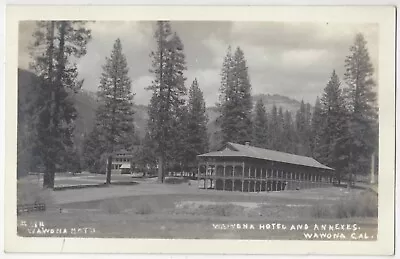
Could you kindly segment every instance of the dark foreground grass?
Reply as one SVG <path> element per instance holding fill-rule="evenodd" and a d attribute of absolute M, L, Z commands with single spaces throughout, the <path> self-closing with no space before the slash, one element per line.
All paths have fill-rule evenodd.
<path fill-rule="evenodd" d="M 51 191 L 49 190 L 44 190 L 40 184 L 22 179 L 17 181 L 17 204 L 22 205 L 26 204 L 43 203 L 48 207 L 50 207 L 54 202 Z"/>
<path fill-rule="evenodd" d="M 348 196 L 350 197 L 341 198 L 338 202 L 331 204 L 326 204 L 320 203 L 313 206 L 311 212 L 311 216 L 315 218 L 336 218 L 340 219 L 343 218 L 366 217 L 378 217 L 378 197 L 373 191 L 367 190 Z"/>
<path fill-rule="evenodd" d="M 335 188 L 265 193 L 220 192 L 211 190 L 200 190 L 195 186 L 190 186 L 186 183 L 161 185 L 143 182 L 131 187 L 121 186 L 106 188 L 93 188 L 53 192 L 57 202 L 52 202 L 51 193 L 42 192 L 37 186 L 23 185 L 19 186 L 18 197 L 19 201 L 42 200 L 53 204 L 48 211 L 18 215 L 18 235 L 25 236 L 102 237 L 131 238 L 167 238 L 216 239 L 277 239 L 290 240 L 294 239 L 339 240 L 376 240 L 377 220 L 375 214 L 363 214 L 351 213 L 346 217 L 341 217 L 326 208 L 340 208 L 341 204 L 350 205 L 370 204 L 364 207 L 374 210 L 374 206 L 370 196 L 363 196 L 360 191 L 349 192 Z M 356 195 L 361 195 L 364 201 L 351 202 Z M 315 209 L 323 203 L 325 209 Z M 65 194 L 70 199 L 63 199 Z M 344 229 L 340 226 L 351 226 Z"/>
<path fill-rule="evenodd" d="M 44 215 L 25 215 L 24 220 L 29 223 L 41 220 L 47 229 L 75 229 L 79 228 L 94 229 L 93 232 L 73 234 L 70 232 L 60 235 L 55 234 L 29 233 L 29 228 L 19 227 L 19 236 L 49 236 L 119 238 L 145 238 L 220 239 L 244 239 L 273 240 L 279 239 L 288 240 L 307 239 L 306 234 L 325 234 L 325 237 L 314 237 L 310 239 L 325 240 L 331 239 L 340 240 L 376 240 L 377 225 L 371 220 L 362 219 L 322 220 L 304 220 L 264 219 L 254 218 L 244 219 L 239 217 L 201 216 L 168 215 L 151 213 L 147 215 L 137 214 L 110 214 L 94 212 L 71 211 L 66 213 L 49 212 Z M 342 225 L 351 227 L 351 229 L 341 230 L 329 230 L 329 226 L 340 229 Z M 324 231 L 320 230 L 323 226 L 328 230 Z M 355 223 L 358 229 L 352 229 Z M 315 223 L 319 228 L 315 231 Z"/>
<path fill-rule="evenodd" d="M 304 239 L 327 240 L 375 240 L 377 229 L 377 217 L 349 217 L 338 219 L 320 216 L 316 218 L 312 218 L 313 205 L 322 201 L 309 198 L 299 199 L 292 199 L 287 193 L 280 198 L 271 196 L 249 195 L 232 195 L 217 192 L 213 194 L 188 194 L 148 195 L 116 198 L 94 201 L 65 204 L 61 206 L 42 213 L 25 214 L 19 217 L 19 221 L 33 222 L 43 222 L 44 228 L 57 230 L 66 229 L 67 231 L 60 236 L 133 238 L 172 238 L 209 239 L 278 239 L 289 240 Z M 28 227 L 20 226 L 18 230 L 19 235 L 26 236 L 55 236 L 57 233 L 38 233 Z M 324 201 L 332 206 L 343 201 L 341 198 Z M 87 229 L 95 231 L 76 233 L 70 229 Z"/>

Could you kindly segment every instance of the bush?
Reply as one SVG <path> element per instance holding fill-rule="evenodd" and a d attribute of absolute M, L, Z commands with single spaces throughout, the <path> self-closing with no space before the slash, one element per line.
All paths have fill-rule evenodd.
<path fill-rule="evenodd" d="M 141 203 L 140 203 L 138 207 L 136 209 L 136 214 L 145 215 L 151 214 L 153 211 L 152 207 L 147 203 L 143 202 Z"/>
<path fill-rule="evenodd" d="M 168 177 L 167 179 L 166 177 L 164 182 L 167 184 L 180 184 L 189 182 L 189 179 L 188 178 L 172 177 Z"/>
<path fill-rule="evenodd" d="M 232 215 L 235 208 L 235 206 L 231 204 L 225 204 L 223 205 L 219 205 L 215 206 L 215 214 L 219 216 L 230 216 Z"/>
<path fill-rule="evenodd" d="M 124 204 L 118 199 L 107 199 L 103 201 L 102 201 L 100 205 L 101 209 L 106 212 L 110 214 L 117 214 L 121 213 L 124 209 Z"/>
<path fill-rule="evenodd" d="M 237 206 L 232 204 L 218 204 L 214 205 L 208 205 L 203 208 L 202 209 L 203 213 L 207 215 L 223 216 L 226 217 L 232 216 L 240 214 L 241 211 L 243 211 L 243 209 L 241 206 Z"/>
<path fill-rule="evenodd" d="M 52 190 L 48 189 L 43 189 L 40 184 L 41 183 L 34 183 L 27 180 L 22 179 L 17 181 L 17 204 L 22 205 L 26 204 L 43 203 L 48 207 L 52 205 L 53 205 L 53 203 Z"/>
<path fill-rule="evenodd" d="M 332 213 L 330 206 L 324 205 L 316 204 L 318 205 L 314 205 L 311 209 L 311 216 L 314 218 L 327 218 L 331 217 Z"/>
<path fill-rule="evenodd" d="M 347 198 L 342 199 L 337 203 L 332 206 L 324 205 L 316 205 L 311 208 L 311 216 L 315 218 L 340 218 L 367 217 L 378 217 L 378 200 L 376 194 L 370 191 L 365 191 L 355 195 L 351 196 Z"/>
<path fill-rule="evenodd" d="M 349 199 L 344 199 L 340 200 L 340 202 L 333 207 L 333 210 L 335 218 L 348 218 L 355 217 L 356 215 L 356 206 L 354 197 Z"/>
<path fill-rule="evenodd" d="M 366 191 L 362 193 L 361 193 L 360 197 L 358 200 L 356 208 L 356 213 L 358 216 L 367 217 L 377 217 L 378 215 L 378 196 L 372 191 Z"/>
<path fill-rule="evenodd" d="M 335 216 L 338 218 L 363 217 L 378 217 L 378 200 L 376 194 L 370 191 L 365 191 L 358 194 L 347 199 L 341 200 L 334 208 Z"/>

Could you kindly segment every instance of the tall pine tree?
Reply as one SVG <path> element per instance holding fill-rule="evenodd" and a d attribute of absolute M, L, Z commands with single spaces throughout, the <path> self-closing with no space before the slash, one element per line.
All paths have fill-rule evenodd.
<path fill-rule="evenodd" d="M 253 136 L 252 141 L 253 145 L 262 148 L 267 148 L 268 146 L 268 122 L 266 110 L 263 101 L 261 97 L 256 103 L 255 108 L 255 114 L 253 124 Z"/>
<path fill-rule="evenodd" d="M 280 140 L 279 133 L 280 135 L 279 129 L 279 125 L 278 110 L 275 104 L 274 103 L 271 109 L 271 112 L 268 129 L 269 129 L 269 134 L 268 148 L 272 149 L 273 150 L 279 150 L 280 146 Z"/>
<path fill-rule="evenodd" d="M 339 78 L 334 70 L 328 83 L 324 90 L 324 93 L 321 99 L 321 110 L 322 118 L 320 121 L 320 126 L 318 134 L 318 144 L 315 149 L 315 151 L 318 155 L 319 161 L 335 169 L 337 179 L 340 181 L 343 172 L 346 170 L 347 164 L 346 156 L 344 156 L 347 152 L 343 147 L 341 139 L 347 135 L 347 112 L 345 107 L 345 103 L 340 85 L 341 85 Z"/>
<path fill-rule="evenodd" d="M 296 141 L 295 130 L 294 125 L 291 114 L 288 110 L 284 113 L 283 130 L 281 135 L 282 137 L 282 141 L 284 145 L 282 149 L 285 152 L 294 154 L 296 151 L 296 144 L 295 146 Z"/>
<path fill-rule="evenodd" d="M 310 106 L 304 103 L 303 99 L 300 105 L 300 109 L 297 111 L 296 116 L 296 129 L 297 133 L 298 141 L 297 153 L 300 155 L 310 156 L 311 154 L 311 147 L 309 139 L 310 139 L 310 122 L 311 118 L 310 111 Z"/>
<path fill-rule="evenodd" d="M 74 148 L 73 137 L 74 121 L 77 115 L 75 108 L 71 100 L 70 96 L 82 86 L 82 82 L 77 79 L 78 74 L 76 64 L 72 62 L 72 57 L 79 58 L 86 54 L 86 45 L 91 37 L 91 32 L 85 28 L 85 23 L 77 21 L 40 21 L 37 25 L 34 35 L 35 41 L 31 49 L 31 53 L 33 60 L 31 67 L 35 72 L 38 77 L 39 91 L 38 97 L 33 105 L 35 112 L 33 127 L 35 133 L 33 139 L 34 145 L 33 152 L 37 154 L 45 170 L 43 185 L 46 188 L 54 188 L 54 181 L 55 171 L 68 162 L 64 159 L 69 157 Z"/>
<path fill-rule="evenodd" d="M 286 140 L 285 140 L 283 135 L 284 131 L 284 116 L 282 107 L 280 106 L 278 110 L 278 114 L 277 118 L 278 124 L 278 136 L 277 134 L 278 148 L 275 150 L 281 151 L 285 151 L 286 147 Z"/>
<path fill-rule="evenodd" d="M 103 156 L 106 152 L 106 147 L 104 143 L 100 142 L 100 135 L 98 131 L 97 127 L 94 127 L 90 133 L 84 137 L 83 150 L 82 155 L 83 153 L 83 164 L 85 168 L 91 172 L 102 173 L 106 173 L 105 166 L 107 161 L 104 161 Z"/>
<path fill-rule="evenodd" d="M 134 124 L 134 119 L 133 102 L 134 94 L 131 90 L 132 83 L 128 75 L 128 68 L 126 58 L 122 51 L 122 45 L 120 39 L 116 39 L 110 57 L 107 57 L 100 80 L 99 88 L 97 93 L 100 104 L 96 111 L 96 119 L 94 131 L 98 134 L 91 134 L 92 137 L 98 138 L 98 148 L 104 149 L 100 151 L 107 153 L 107 157 L 106 183 L 111 184 L 111 168 L 112 156 L 114 152 L 120 149 L 124 149 L 128 150 L 132 148 L 135 131 Z"/>
<path fill-rule="evenodd" d="M 223 64 L 221 90 L 220 88 L 223 103 L 220 104 L 221 115 L 218 121 L 219 121 L 221 127 L 223 143 L 230 141 L 233 142 L 242 143 L 251 140 L 252 134 L 251 119 L 253 106 L 252 108 L 251 88 L 250 79 L 248 73 L 248 69 L 243 51 L 238 46 L 232 58 L 230 55 L 229 50 Z"/>
<path fill-rule="evenodd" d="M 156 27 L 154 37 L 156 41 L 156 50 L 151 53 L 152 61 L 152 67 L 150 71 L 155 76 L 151 86 L 146 89 L 153 91 L 149 106 L 149 120 L 148 122 L 149 136 L 154 145 L 154 151 L 157 157 L 158 173 L 158 178 L 159 182 L 164 182 L 164 172 L 166 164 L 166 158 L 173 156 L 176 152 L 170 149 L 179 148 L 174 144 L 179 136 L 173 126 L 182 119 L 184 108 L 185 103 L 184 98 L 186 94 L 186 88 L 184 84 L 186 79 L 183 74 L 186 69 L 186 65 L 184 52 L 184 47 L 178 35 L 172 32 L 169 21 L 158 21 Z"/>
<path fill-rule="evenodd" d="M 346 70 L 344 79 L 346 84 L 345 90 L 347 103 L 349 111 L 349 131 L 347 144 L 349 152 L 348 162 L 351 179 L 353 174 L 361 174 L 369 171 L 371 153 L 378 150 L 378 121 L 376 95 L 374 88 L 375 84 L 373 77 L 374 70 L 371 63 L 367 47 L 367 42 L 362 34 L 357 34 L 353 44 L 350 48 L 350 53 L 345 60 L 345 66 Z"/>
<path fill-rule="evenodd" d="M 228 46 L 227 52 L 225 57 L 224 58 L 220 75 L 221 77 L 221 81 L 219 89 L 218 98 L 218 100 L 216 106 L 220 108 L 226 103 L 227 99 L 227 97 L 226 93 L 228 89 L 228 87 L 233 85 L 233 66 L 234 66 L 232 53 L 231 46 Z"/>
<path fill-rule="evenodd" d="M 188 115 L 188 131 L 187 152 L 188 162 L 193 166 L 196 162 L 196 156 L 203 153 L 207 152 L 209 147 L 208 138 L 207 128 L 208 118 L 206 112 L 206 107 L 203 95 L 203 93 L 199 87 L 197 79 L 195 79 L 192 84 L 189 90 Z"/>
<path fill-rule="evenodd" d="M 166 164 L 166 170 L 170 170 L 182 172 L 188 168 L 189 161 L 188 154 L 188 145 L 189 137 L 190 133 L 188 129 L 188 118 L 189 120 L 188 107 L 185 105 L 178 107 L 178 109 L 174 111 L 178 114 L 176 116 L 171 122 L 171 128 L 174 132 L 169 140 L 169 151 L 166 156 L 167 160 L 165 164 Z"/>
<path fill-rule="evenodd" d="M 319 155 L 316 149 L 320 142 L 320 135 L 322 128 L 321 124 L 323 119 L 323 117 L 321 105 L 319 97 L 317 97 L 316 100 L 315 104 L 311 121 L 311 133 L 310 144 L 312 156 L 318 160 L 320 156 Z"/>

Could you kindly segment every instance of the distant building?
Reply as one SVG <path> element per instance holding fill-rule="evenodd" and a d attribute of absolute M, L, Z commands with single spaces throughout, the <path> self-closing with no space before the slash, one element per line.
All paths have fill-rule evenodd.
<path fill-rule="evenodd" d="M 119 151 L 114 153 L 112 158 L 111 173 L 114 174 L 128 174 L 132 173 L 132 167 L 131 169 L 133 156 L 132 152 L 125 150 L 121 150 Z"/>
<path fill-rule="evenodd" d="M 290 190 L 330 186 L 333 182 L 333 169 L 322 164 L 310 157 L 301 156 L 277 151 L 259 148 L 251 146 L 247 143 L 243 145 L 229 142 L 217 151 L 204 154 L 198 156 L 198 180 L 203 183 L 204 189 L 212 189 L 228 191 L 255 192 Z"/>

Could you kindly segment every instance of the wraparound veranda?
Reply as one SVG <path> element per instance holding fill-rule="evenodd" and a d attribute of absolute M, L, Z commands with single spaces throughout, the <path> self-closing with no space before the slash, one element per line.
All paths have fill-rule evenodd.
<path fill-rule="evenodd" d="M 217 151 L 204 154 L 198 156 L 198 177 L 199 185 L 206 189 L 212 189 L 228 191 L 254 192 L 275 191 L 325 187 L 333 185 L 334 169 L 333 169 L 322 164 L 310 157 L 302 156 L 271 150 L 259 148 L 252 146 L 248 143 L 244 145 L 229 142 Z"/>

